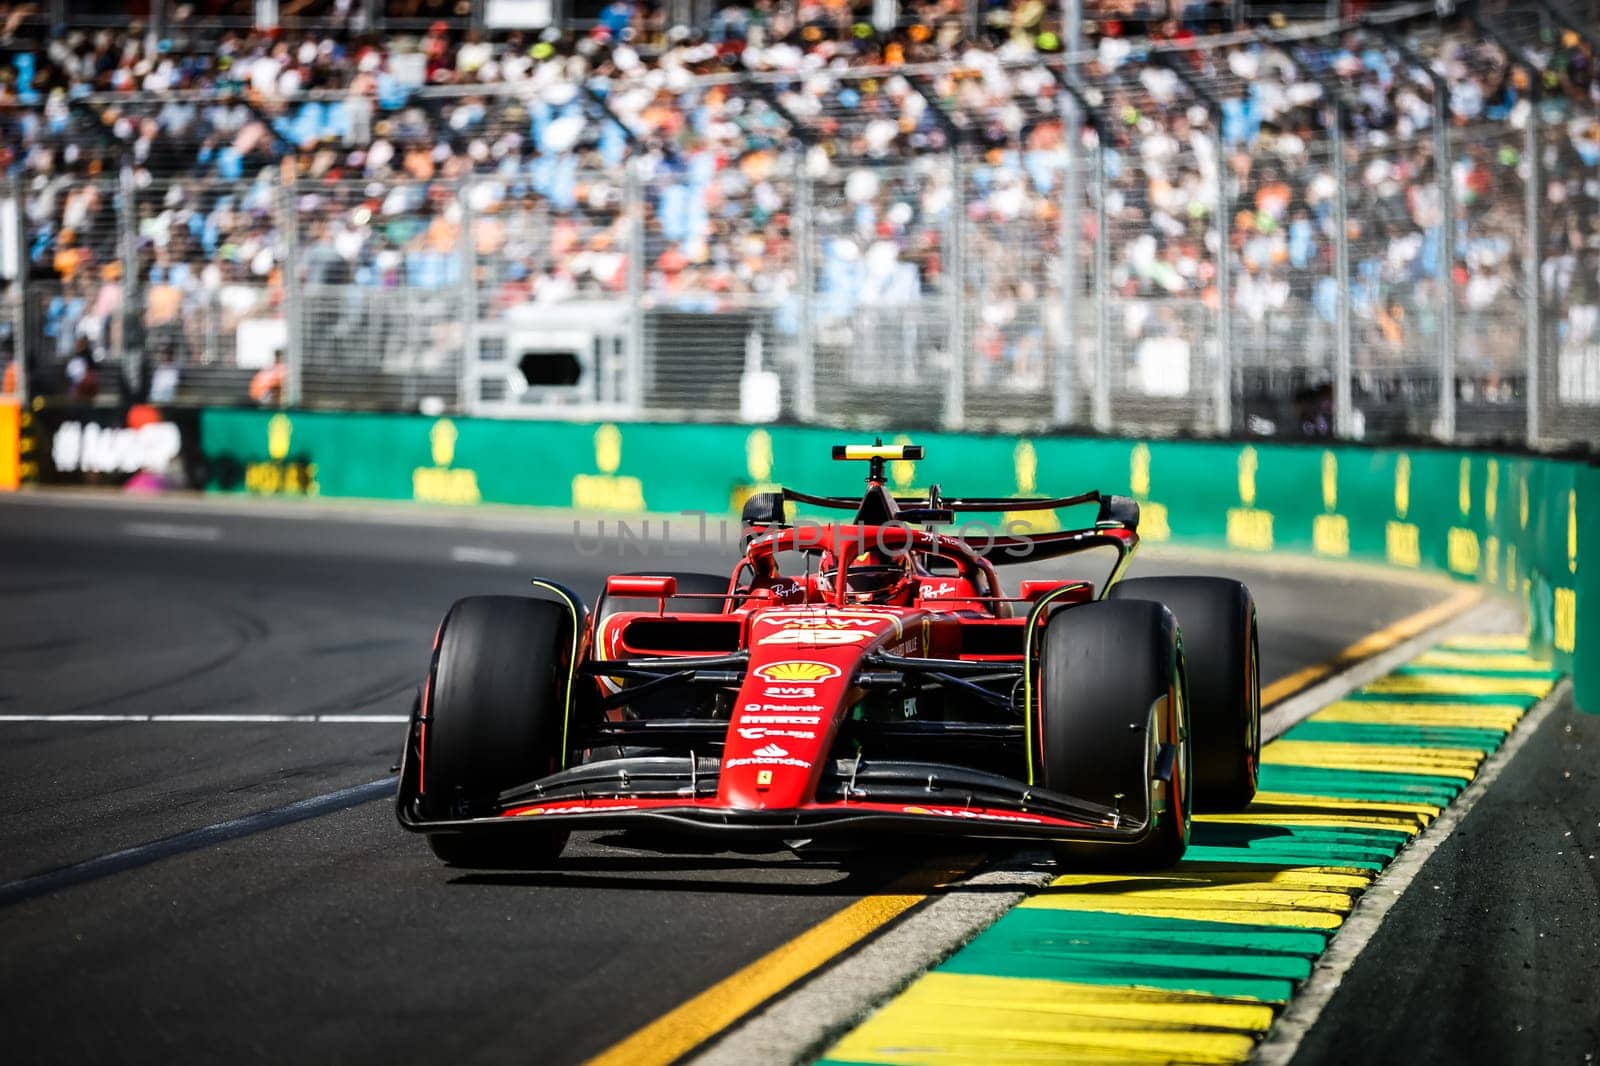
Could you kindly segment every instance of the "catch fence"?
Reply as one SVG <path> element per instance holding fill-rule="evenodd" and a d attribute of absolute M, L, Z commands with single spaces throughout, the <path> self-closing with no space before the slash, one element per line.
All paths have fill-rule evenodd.
<path fill-rule="evenodd" d="M 1492 22 L 1325 23 L 1190 42 L 1016 58 L 977 49 L 942 64 L 711 75 L 416 89 L 385 99 L 324 93 L 286 100 L 85 97 L 37 147 L 74 166 L 12 181 L 18 277 L 7 290 L 13 334 L 35 393 L 81 390 L 79 354 L 97 368 L 100 398 L 146 391 L 156 366 L 175 366 L 181 400 L 252 403 L 251 380 L 282 358 L 285 382 L 268 403 L 491 415 L 772 421 L 1017 430 L 1075 427 L 1132 432 L 1592 442 L 1600 413 L 1600 89 L 1571 80 L 1562 49 L 1593 49 L 1588 29 L 1510 4 Z M 154 123 L 156 150 L 137 156 L 117 131 Z"/>

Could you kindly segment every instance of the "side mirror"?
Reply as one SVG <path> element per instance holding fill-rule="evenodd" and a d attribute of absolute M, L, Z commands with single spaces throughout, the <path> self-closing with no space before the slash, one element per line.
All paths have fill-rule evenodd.
<path fill-rule="evenodd" d="M 1122 526 L 1130 530 L 1137 530 L 1140 518 L 1140 508 L 1138 502 L 1131 497 L 1112 495 L 1101 497 L 1099 513 L 1097 517 L 1097 525 L 1110 523 Z"/>
<path fill-rule="evenodd" d="M 741 520 L 745 525 L 785 525 L 785 500 L 782 492 L 764 492 L 754 494 L 747 499 L 742 509 Z"/>
<path fill-rule="evenodd" d="M 1087 582 L 1078 580 L 1022 580 L 1019 587 L 1021 598 L 1030 602 L 1036 601 L 1045 595 L 1063 589 L 1073 590 L 1080 595 L 1062 597 L 1063 602 L 1084 602 L 1092 598 L 1094 587 Z"/>
<path fill-rule="evenodd" d="M 614 575 L 607 578 L 605 592 L 607 597 L 618 598 L 658 599 L 663 600 L 675 596 L 677 589 L 677 578 L 672 576 L 642 576 Z"/>

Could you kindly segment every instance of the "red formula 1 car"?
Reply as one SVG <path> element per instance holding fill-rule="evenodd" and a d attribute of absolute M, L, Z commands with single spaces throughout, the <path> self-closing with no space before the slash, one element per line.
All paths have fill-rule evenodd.
<path fill-rule="evenodd" d="M 1240 809 L 1255 792 L 1259 746 L 1258 658 L 1253 601 L 1243 584 L 1210 576 L 1119 580 L 1137 543 L 1138 504 L 1093 492 L 1069 498 L 997 499 L 894 498 L 885 486 L 885 462 L 922 459 L 921 447 L 876 445 L 835 447 L 834 458 L 869 462 L 866 492 L 859 500 L 784 491 L 757 495 L 745 507 L 746 548 L 729 576 L 661 573 L 613 576 L 592 609 L 556 582 L 534 581 L 546 598 L 474 597 L 456 602 L 441 623 L 403 757 L 397 807 L 402 826 L 425 833 L 439 858 L 461 866 L 522 867 L 554 861 L 572 829 L 663 829 L 723 838 L 732 847 L 832 840 L 848 848 L 875 834 L 954 834 L 978 839 L 1040 841 L 1069 856 L 1146 868 L 1173 864 L 1186 850 L 1191 811 Z M 961 512 L 1053 511 L 1097 505 L 1096 521 L 1084 528 L 1032 535 L 943 534 Z M 1017 595 L 1003 594 L 995 565 L 1044 562 L 1099 548 L 1116 559 L 1103 584 L 1069 578 L 1024 580 Z M 847 522 L 791 524 L 785 516 L 788 504 L 853 512 Z"/>

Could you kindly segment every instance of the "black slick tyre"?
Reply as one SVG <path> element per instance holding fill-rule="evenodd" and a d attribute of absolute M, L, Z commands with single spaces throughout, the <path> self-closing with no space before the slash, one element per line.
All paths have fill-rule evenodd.
<path fill-rule="evenodd" d="M 1057 855 L 1075 864 L 1134 869 L 1160 869 L 1177 863 L 1186 849 L 1190 830 L 1190 762 L 1185 711 L 1187 699 L 1182 645 L 1173 615 L 1159 604 L 1129 601 L 1089 603 L 1056 611 L 1045 623 L 1038 669 L 1033 760 L 1036 781 L 1046 788 L 1118 810 L 1127 822 L 1153 821 L 1148 833 L 1137 842 L 1058 845 Z"/>
<path fill-rule="evenodd" d="M 497 814 L 496 796 L 502 791 L 544 776 L 560 768 L 568 699 L 573 622 L 568 611 L 558 604 L 523 597 L 485 596 L 458 600 L 442 623 L 437 656 L 427 681 L 427 718 L 423 735 L 421 777 L 424 807 L 431 819 L 452 819 Z M 459 866 L 517 868 L 554 860 L 565 844 L 567 833 L 531 827 L 430 834 L 428 842 L 440 860 Z"/>
<path fill-rule="evenodd" d="M 1249 588 L 1237 581 L 1208 575 L 1130 579 L 1113 586 L 1109 599 L 1161 602 L 1176 616 L 1185 647 L 1190 698 L 1189 715 L 1193 744 L 1195 809 L 1200 812 L 1239 812 L 1250 804 L 1257 790 L 1260 752 L 1260 678 L 1256 610 Z"/>

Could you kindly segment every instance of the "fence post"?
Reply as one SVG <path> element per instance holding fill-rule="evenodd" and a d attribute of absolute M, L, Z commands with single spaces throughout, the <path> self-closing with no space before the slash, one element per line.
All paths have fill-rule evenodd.
<path fill-rule="evenodd" d="M 1063 91 L 1061 104 L 1064 137 L 1065 159 L 1060 210 L 1061 248 L 1061 289 L 1063 305 L 1063 343 L 1056 363 L 1052 404 L 1052 424 L 1059 427 L 1073 422 L 1074 383 L 1077 375 L 1078 349 L 1079 261 L 1077 244 L 1080 232 L 1079 215 L 1081 192 L 1078 164 L 1081 153 L 1081 124 L 1077 102 Z"/>
<path fill-rule="evenodd" d="M 1542 73 L 1530 66 L 1527 70 L 1529 81 L 1533 87 L 1525 130 L 1524 156 L 1527 162 L 1525 182 L 1525 221 L 1524 278 L 1526 373 L 1526 444 L 1536 446 L 1541 436 L 1540 411 L 1540 383 L 1542 332 L 1542 314 L 1540 258 L 1543 244 L 1539 211 L 1543 181 L 1540 154 L 1540 111 L 1542 96 L 1538 86 Z"/>
<path fill-rule="evenodd" d="M 8 183 L 8 195 L 11 206 L 13 230 L 13 247 L 9 252 L 15 257 L 15 273 L 11 282 L 7 312 L 13 316 L 13 357 L 16 369 L 16 396 L 25 407 L 30 396 L 29 359 L 32 353 L 31 339 L 28 334 L 28 310 L 27 295 L 29 269 L 25 189 L 20 176 L 13 175 Z"/>
<path fill-rule="evenodd" d="M 1231 319 L 1232 286 L 1231 243 L 1233 197 L 1222 130 L 1221 113 L 1215 113 L 1217 147 L 1218 197 L 1217 232 L 1219 245 L 1217 255 L 1218 322 L 1215 397 L 1215 429 L 1219 435 L 1230 435 L 1233 427 L 1232 395 L 1233 381 L 1233 354 Z"/>
<path fill-rule="evenodd" d="M 814 422 L 816 414 L 815 385 L 815 298 L 813 190 L 806 164 L 806 153 L 803 149 L 795 154 L 795 169 L 791 185 L 791 216 L 792 238 L 796 249 L 797 355 L 795 366 L 795 415 L 803 422 Z"/>
<path fill-rule="evenodd" d="M 1352 344 L 1350 314 L 1350 275 L 1348 219 L 1348 180 L 1345 152 L 1345 134 L 1346 108 L 1342 96 L 1335 94 L 1333 111 L 1334 121 L 1331 137 L 1332 164 L 1336 190 L 1334 205 L 1336 308 L 1336 339 L 1334 397 L 1334 423 L 1335 437 L 1348 440 L 1354 433 L 1354 413 L 1352 407 Z"/>
<path fill-rule="evenodd" d="M 302 401 L 303 377 L 303 334 L 304 318 L 303 295 L 298 266 L 298 240 L 295 204 L 295 179 L 292 160 L 285 160 L 277 175 L 276 222 L 279 231 L 282 260 L 281 272 L 285 326 L 285 381 L 282 397 L 283 406 L 299 406 Z"/>
<path fill-rule="evenodd" d="M 628 222 L 628 252 L 626 260 L 626 281 L 629 312 L 627 366 L 624 402 L 631 417 L 642 413 L 644 390 L 645 346 L 644 263 L 646 250 L 643 176 L 640 172 L 641 159 L 636 153 L 630 153 L 624 162 L 624 208 Z"/>
<path fill-rule="evenodd" d="M 949 159 L 952 194 L 946 242 L 947 246 L 943 274 L 946 288 L 947 338 L 946 344 L 950 362 L 945 391 L 942 423 L 947 430 L 960 430 L 964 423 L 964 405 L 967 368 L 965 336 L 963 327 L 965 272 L 963 240 L 964 198 L 964 179 L 960 156 L 959 142 L 952 142 Z"/>
<path fill-rule="evenodd" d="M 475 226 L 476 219 L 471 204 L 471 178 L 458 182 L 456 194 L 461 213 L 459 250 L 460 260 L 463 339 L 460 363 L 457 369 L 457 394 L 455 408 L 462 413 L 471 413 L 476 403 L 476 383 L 474 372 L 477 365 L 478 345 L 478 326 L 480 312 L 476 273 L 477 260 Z"/>
<path fill-rule="evenodd" d="M 120 391 L 125 402 L 143 400 L 143 343 L 141 310 L 145 304 L 141 296 L 142 285 L 138 269 L 138 227 L 137 192 L 131 163 L 125 160 L 119 171 L 118 212 L 118 260 L 123 274 L 122 317 L 122 340 L 120 356 L 121 376 Z"/>
<path fill-rule="evenodd" d="M 1453 269 L 1456 256 L 1455 204 L 1449 130 L 1450 113 L 1448 84 L 1443 77 L 1433 74 L 1434 89 L 1435 161 L 1441 208 L 1441 235 L 1438 271 L 1442 312 L 1439 334 L 1440 352 L 1440 399 L 1436 434 L 1442 441 L 1453 442 L 1456 432 L 1456 404 L 1455 367 L 1457 340 L 1456 319 L 1457 308 L 1454 289 Z"/>
<path fill-rule="evenodd" d="M 1095 249 L 1096 341 L 1092 420 L 1095 429 L 1107 433 L 1112 427 L 1111 390 L 1110 315 L 1110 257 L 1108 223 L 1106 140 L 1102 129 L 1098 127 L 1095 155 L 1095 188 L 1096 226 Z"/>

